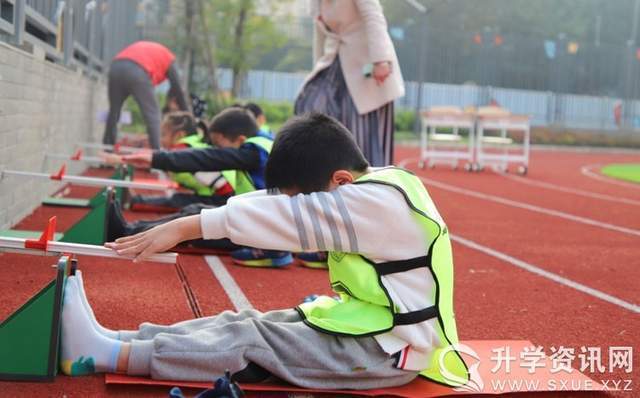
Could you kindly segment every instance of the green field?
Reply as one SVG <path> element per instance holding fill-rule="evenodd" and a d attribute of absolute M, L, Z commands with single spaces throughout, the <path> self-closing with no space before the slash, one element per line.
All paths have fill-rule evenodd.
<path fill-rule="evenodd" d="M 604 166 L 601 170 L 602 174 L 618 179 L 638 183 L 640 183 L 640 164 L 609 164 L 611 165 Z"/>

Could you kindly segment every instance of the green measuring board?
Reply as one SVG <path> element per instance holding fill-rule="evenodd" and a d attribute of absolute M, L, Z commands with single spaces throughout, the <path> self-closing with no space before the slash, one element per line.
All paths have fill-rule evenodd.
<path fill-rule="evenodd" d="M 60 322 L 62 307 L 64 287 L 67 275 L 73 272 L 75 266 L 67 256 L 62 256 L 58 262 L 56 278 L 47 285 L 0 324 L 0 380 L 52 381 L 57 374 L 60 334 L 61 326 Z"/>
<path fill-rule="evenodd" d="M 87 244 L 96 245 L 103 245 L 106 241 L 108 213 L 116 199 L 117 190 L 110 187 L 105 189 L 101 199 L 88 213 L 68 230 L 64 234 L 60 241 L 62 242 Z"/>

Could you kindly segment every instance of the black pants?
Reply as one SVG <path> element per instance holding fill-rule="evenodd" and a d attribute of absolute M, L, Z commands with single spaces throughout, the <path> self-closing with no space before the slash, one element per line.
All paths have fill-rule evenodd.
<path fill-rule="evenodd" d="M 155 220 L 145 221 L 136 221 L 127 225 L 125 235 L 133 235 L 138 233 L 179 218 L 200 214 L 203 209 L 213 208 L 218 206 L 210 206 L 203 204 L 192 204 L 183 208 L 178 212 Z M 241 246 L 236 245 L 229 240 L 230 239 L 226 239 L 212 240 L 197 239 L 186 242 L 189 246 L 208 249 L 219 250 L 235 250 L 241 248 Z"/>
<path fill-rule="evenodd" d="M 221 196 L 219 195 L 203 196 L 193 194 L 181 193 L 176 193 L 169 197 L 163 196 L 144 196 L 138 195 L 133 197 L 131 201 L 131 205 L 139 204 L 173 208 L 177 209 L 181 209 L 194 204 L 199 204 L 216 207 L 222 206 L 226 203 L 230 196 L 231 195 Z"/>

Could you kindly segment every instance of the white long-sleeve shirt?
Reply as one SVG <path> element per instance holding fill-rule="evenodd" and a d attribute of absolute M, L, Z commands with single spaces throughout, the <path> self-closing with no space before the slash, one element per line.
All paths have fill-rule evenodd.
<path fill-rule="evenodd" d="M 225 207 L 203 210 L 201 214 L 201 227 L 204 239 L 215 239 L 228 238 L 237 244 L 260 248 L 297 252 L 334 251 L 358 253 L 377 263 L 409 259 L 428 255 L 428 241 L 401 193 L 393 187 L 372 183 L 343 185 L 330 192 L 321 192 L 305 195 L 301 194 L 291 197 L 283 194 L 267 195 L 265 190 L 231 198 Z M 439 343 L 435 328 L 435 319 L 414 325 L 398 326 L 388 333 L 375 336 L 382 348 L 391 355 L 402 350 L 403 369 L 422 370 L 433 347 Z M 382 280 L 392 299 L 402 312 L 419 310 L 433 305 L 430 292 L 433 281 L 429 270 L 425 267 L 401 273 L 385 275 Z"/>

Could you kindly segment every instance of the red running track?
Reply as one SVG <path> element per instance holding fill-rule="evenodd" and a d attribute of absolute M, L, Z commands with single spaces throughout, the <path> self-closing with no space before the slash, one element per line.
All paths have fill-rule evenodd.
<path fill-rule="evenodd" d="M 578 349 L 582 346 L 630 346 L 638 350 L 640 319 L 637 313 L 513 266 L 505 261 L 454 241 L 454 256 L 456 267 L 456 310 L 461 338 L 467 339 L 529 339 L 549 351 L 552 346 L 562 345 Z M 636 305 L 640 304 L 639 287 L 640 236 L 573 221 L 436 187 L 429 187 L 430 191 L 454 235 L 465 238 Z M 172 266 L 149 264 L 134 265 L 126 262 L 89 259 L 80 259 L 88 294 L 99 321 L 112 328 L 134 328 L 140 321 L 172 322 L 194 316 L 193 304 L 186 299 L 188 294 L 195 298 L 197 309 L 206 316 L 235 307 L 202 256 L 181 256 L 180 269 Z M 418 172 L 419 175 L 440 183 L 601 222 L 605 222 L 631 230 L 640 229 L 640 207 L 525 184 L 488 172 L 473 174 L 438 169 Z M 285 269 L 253 269 L 234 266 L 223 256 L 222 263 L 252 307 L 262 310 L 291 307 L 311 293 L 330 293 L 326 272 L 293 266 Z M 632 160 L 634 156 L 533 151 L 528 179 L 640 201 L 640 191 L 591 179 L 580 173 L 580 167 L 591 164 Z M 166 394 L 166 390 L 130 387 L 106 388 L 100 377 L 74 378 L 59 376 L 54 384 L 0 383 L 1 396 L 157 396 Z M 6 315 L 50 276 L 47 258 L 5 255 L 0 257 L 3 270 L 0 274 L 1 315 Z M 40 208 L 20 224 L 20 228 L 39 229 L 49 215 L 57 214 L 64 230 L 85 213 L 76 209 Z M 640 389 L 638 377 L 618 372 L 606 378 L 632 379 L 636 390 Z M 417 150 L 401 148 L 397 151 L 399 160 L 417 156 Z M 154 216 L 126 213 L 127 218 L 150 218 Z M 24 275 L 19 284 L 10 277 L 18 272 Z M 408 163 L 409 168 L 416 169 L 415 163 Z M 567 396 L 559 394 L 544 394 L 548 396 Z"/>

